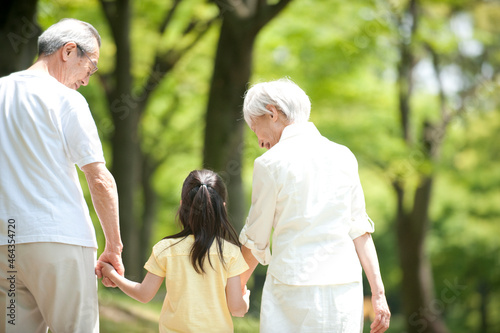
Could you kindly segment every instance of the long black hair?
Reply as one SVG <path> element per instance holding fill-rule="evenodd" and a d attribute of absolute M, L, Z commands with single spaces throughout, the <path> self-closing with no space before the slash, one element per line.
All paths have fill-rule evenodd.
<path fill-rule="evenodd" d="M 221 262 L 225 265 L 223 254 L 223 239 L 238 246 L 241 246 L 238 239 L 238 235 L 229 221 L 225 205 L 227 195 L 227 191 L 224 182 L 218 174 L 210 170 L 204 169 L 192 171 L 185 180 L 183 184 L 181 196 L 181 203 L 176 216 L 184 230 L 174 235 L 165 237 L 164 239 L 177 238 L 185 238 L 190 235 L 194 235 L 194 241 L 191 251 L 191 262 L 197 273 L 205 273 L 203 266 L 204 261 L 207 256 L 210 264 L 213 267 L 210 260 L 209 251 L 215 239 L 218 253 Z"/>

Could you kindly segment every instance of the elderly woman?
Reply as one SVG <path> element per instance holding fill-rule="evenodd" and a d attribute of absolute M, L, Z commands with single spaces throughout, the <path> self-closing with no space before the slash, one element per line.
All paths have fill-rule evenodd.
<path fill-rule="evenodd" d="M 258 263 L 269 266 L 263 292 L 260 322 L 261 332 L 363 332 L 363 313 L 362 266 L 369 281 L 372 293 L 372 302 L 376 317 L 371 326 L 371 332 L 384 332 L 389 326 L 390 316 L 375 248 L 370 234 L 374 231 L 373 221 L 366 215 L 364 197 L 357 170 L 357 162 L 350 150 L 323 137 L 309 119 L 311 106 L 308 96 L 295 84 L 287 79 L 257 84 L 246 93 L 243 110 L 245 120 L 257 137 L 260 146 L 269 150 L 254 161 L 252 203 L 247 221 L 240 235 L 243 254 L 250 268 L 242 277 L 243 287 Z M 272 232 L 272 256 L 270 238 Z"/>

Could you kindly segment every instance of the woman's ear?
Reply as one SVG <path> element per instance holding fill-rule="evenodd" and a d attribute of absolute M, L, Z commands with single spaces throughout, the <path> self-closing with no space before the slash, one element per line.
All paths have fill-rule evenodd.
<path fill-rule="evenodd" d="M 277 121 L 279 117 L 279 113 L 276 107 L 276 106 L 269 104 L 267 106 L 266 104 L 266 109 L 271 112 L 270 117 L 271 118 L 273 122 L 275 122 Z"/>

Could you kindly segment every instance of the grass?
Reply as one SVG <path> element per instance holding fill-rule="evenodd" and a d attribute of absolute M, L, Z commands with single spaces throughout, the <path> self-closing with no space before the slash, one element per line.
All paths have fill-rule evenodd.
<path fill-rule="evenodd" d="M 162 305 L 164 295 L 159 294 L 151 302 L 144 304 L 134 300 L 116 289 L 107 289 L 100 286 L 99 291 L 100 333 L 158 333 L 158 320 Z M 259 319 L 248 315 L 243 318 L 233 318 L 234 330 L 235 333 L 259 333 Z"/>
<path fill-rule="evenodd" d="M 127 296 L 117 289 L 105 288 L 99 285 L 100 328 L 101 333 L 158 333 L 158 320 L 162 305 L 164 295 L 160 292 L 151 302 L 144 304 L 134 300 Z M 243 318 L 237 318 L 233 317 L 234 333 L 259 333 L 259 318 L 248 314 Z M 405 322 L 401 316 L 395 315 L 391 318 L 391 326 L 386 333 L 404 332 Z M 366 333 L 370 331 L 370 322 L 365 322 L 363 332 Z"/>

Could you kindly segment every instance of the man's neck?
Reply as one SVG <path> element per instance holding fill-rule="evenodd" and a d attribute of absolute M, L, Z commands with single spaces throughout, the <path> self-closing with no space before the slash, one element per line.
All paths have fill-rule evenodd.
<path fill-rule="evenodd" d="M 61 82 L 60 78 L 63 77 L 62 72 L 60 66 L 57 66 L 57 64 L 52 57 L 48 56 L 40 56 L 34 64 L 27 69 L 27 70 L 31 70 L 36 71 L 39 73 L 44 73 L 49 75 L 53 77 L 60 82 Z"/>

